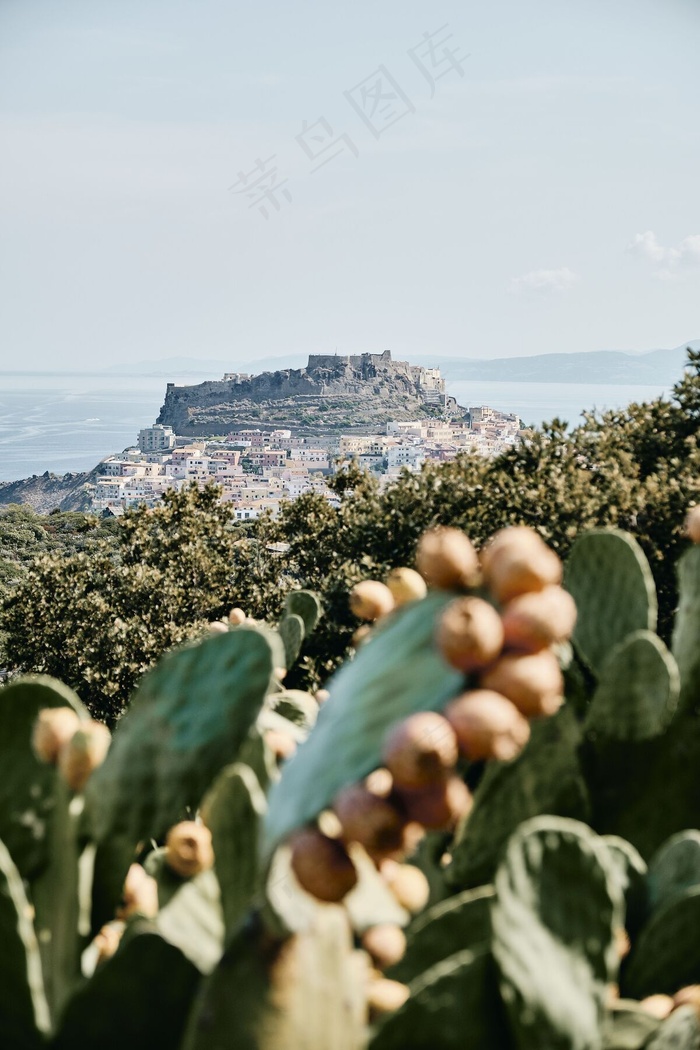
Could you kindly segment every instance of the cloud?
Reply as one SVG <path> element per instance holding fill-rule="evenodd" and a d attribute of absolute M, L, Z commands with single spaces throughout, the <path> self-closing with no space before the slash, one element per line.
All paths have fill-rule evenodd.
<path fill-rule="evenodd" d="M 636 235 L 633 241 L 627 246 L 627 251 L 659 266 L 654 275 L 661 280 L 667 281 L 676 279 L 683 268 L 692 266 L 700 265 L 700 234 L 687 236 L 676 247 L 665 247 L 661 244 L 653 231 L 648 231 Z"/>
<path fill-rule="evenodd" d="M 527 292 L 542 293 L 560 293 L 568 290 L 579 280 L 579 276 L 566 266 L 557 269 L 549 270 L 543 269 L 531 271 L 512 279 L 510 283 L 510 291 L 517 293 Z"/>

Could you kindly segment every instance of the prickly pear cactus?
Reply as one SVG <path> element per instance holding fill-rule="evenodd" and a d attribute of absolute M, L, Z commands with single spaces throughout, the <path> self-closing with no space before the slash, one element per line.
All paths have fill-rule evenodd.
<path fill-rule="evenodd" d="M 637 938 L 621 978 L 621 988 L 625 994 L 640 999 L 655 993 L 673 994 L 683 986 L 700 983 L 700 939 L 697 932 L 700 928 L 700 885 L 676 894 L 654 911 Z"/>
<path fill-rule="evenodd" d="M 680 690 L 680 676 L 675 660 L 662 641 L 652 632 L 644 630 L 633 632 L 608 653 L 601 666 L 599 681 L 585 718 L 584 731 L 606 738 L 630 742 L 647 739 L 658 735 L 666 728 L 674 714 Z"/>
<path fill-rule="evenodd" d="M 185 957 L 191 961 L 202 974 L 211 973 L 221 958 L 225 940 L 225 929 L 220 887 L 216 876 L 212 870 L 206 870 L 192 878 L 181 882 L 177 890 L 159 910 L 155 922 L 156 929 L 168 943 L 180 949 Z"/>
<path fill-rule="evenodd" d="M 503 1007 L 498 994 L 497 974 L 490 951 L 482 945 L 481 949 L 459 951 L 435 964 L 410 984 L 410 997 L 403 1006 L 379 1025 L 370 1045 L 370 1050 L 428 1050 L 479 1050 L 488 1047 L 506 1048 L 510 1045 Z"/>
<path fill-rule="evenodd" d="M 700 1020 L 694 1008 L 685 1006 L 677 1009 L 661 1024 L 658 1030 L 644 1045 L 644 1050 L 697 1050 L 700 1045 Z"/>
<path fill-rule="evenodd" d="M 491 940 L 491 903 L 495 895 L 494 886 L 485 886 L 472 890 L 464 891 L 433 906 L 416 918 L 408 930 L 406 954 L 403 959 L 392 968 L 388 976 L 403 983 L 409 983 L 440 961 L 460 950 L 478 951 Z"/>
<path fill-rule="evenodd" d="M 437 651 L 433 638 L 437 616 L 454 596 L 445 592 L 435 592 L 422 601 L 402 608 L 374 631 L 373 639 L 361 648 L 354 660 L 344 666 L 329 684 L 330 698 L 325 704 L 314 731 L 285 767 L 282 779 L 271 791 L 266 834 L 268 850 L 298 826 L 315 817 L 344 785 L 358 780 L 380 764 L 382 744 L 389 726 L 418 710 L 438 709 L 459 692 L 464 680 L 462 675 L 448 666 Z"/>
<path fill-rule="evenodd" d="M 40 1033 L 47 1034 L 50 1029 L 49 1009 L 44 990 L 39 948 L 31 919 L 31 908 L 24 891 L 21 877 L 4 844 L 0 843 L 0 1046 L 20 1050 L 37 1050 L 43 1043 Z"/>
<path fill-rule="evenodd" d="M 267 808 L 265 795 L 254 772 L 244 764 L 236 763 L 223 770 L 205 797 L 202 806 L 202 818 L 211 831 L 215 860 L 216 875 L 221 889 L 221 896 L 226 932 L 230 936 L 246 912 L 259 886 L 259 869 L 258 860 L 263 819 Z"/>
<path fill-rule="evenodd" d="M 296 590 L 288 593 L 285 600 L 285 612 L 290 615 L 297 615 L 302 619 L 306 636 L 310 635 L 317 625 L 323 611 L 321 601 L 316 593 L 308 590 Z"/>
<path fill-rule="evenodd" d="M 240 929 L 229 945 L 217 969 L 208 981 L 190 1018 L 182 1050 L 281 1050 L 300 1046 L 307 1050 L 362 1050 L 365 1046 L 365 960 L 353 951 L 347 916 L 341 907 L 328 905 L 316 909 L 312 927 L 282 942 L 270 940 L 255 919 Z"/>
<path fill-rule="evenodd" d="M 81 718 L 89 718 L 88 713 L 74 692 L 57 680 L 48 676 L 28 676 L 0 689 L 0 818 L 0 837 L 6 844 L 23 878 L 32 879 L 49 861 L 48 843 L 57 774 L 55 768 L 38 761 L 31 748 L 32 729 L 39 712 L 42 708 L 72 707 Z"/>
<path fill-rule="evenodd" d="M 242 626 L 233 631 L 215 635 L 198 644 L 184 647 L 166 656 L 145 676 L 115 734 L 107 759 L 90 780 L 87 790 L 96 839 L 101 842 L 114 835 L 123 835 L 135 846 L 140 840 L 162 837 L 168 828 L 195 810 L 218 771 L 235 759 L 262 706 L 274 665 L 278 665 L 281 657 L 273 632 Z"/>
<path fill-rule="evenodd" d="M 495 879 L 496 897 L 492 909 L 493 950 L 501 975 L 501 991 L 516 1044 L 522 1050 L 540 1050 L 544 1046 L 556 1050 L 590 1050 L 599 1046 L 608 986 L 617 976 L 617 958 L 614 931 L 623 924 L 623 907 L 620 891 L 604 843 L 587 827 L 579 822 L 553 817 L 541 817 L 524 823 L 511 839 Z"/>
<path fill-rule="evenodd" d="M 52 1050 L 110 1050 L 151 1050 L 155 1047 L 178 1047 L 191 1003 L 200 980 L 199 971 L 181 952 L 154 932 L 143 932 L 124 940 L 114 956 L 98 969 L 84 987 L 73 996 L 66 1009 L 59 1029 L 51 1045 Z"/>
<path fill-rule="evenodd" d="M 578 619 L 574 634 L 574 642 L 594 672 L 599 673 L 608 652 L 635 630 L 655 631 L 657 616 L 657 599 L 653 577 L 646 558 L 640 546 L 629 534 L 614 530 L 592 530 L 581 535 L 574 544 L 565 566 L 564 585 L 576 600 Z"/>
<path fill-rule="evenodd" d="M 303 619 L 295 613 L 287 613 L 279 622 L 278 628 L 284 647 L 285 660 L 284 665 L 287 669 L 291 668 L 299 657 L 305 636 L 305 627 Z"/>
<path fill-rule="evenodd" d="M 636 933 L 645 919 L 649 908 L 647 877 L 647 866 L 640 854 L 630 843 L 618 836 L 604 835 L 601 839 L 608 851 L 612 865 L 625 905 L 625 928 L 632 934 Z"/>
<path fill-rule="evenodd" d="M 678 664 L 681 676 L 681 709 L 697 711 L 700 702 L 700 648 L 697 643 L 700 632 L 700 547 L 694 546 L 683 554 L 678 565 L 679 603 L 673 631 L 672 650 Z"/>
<path fill-rule="evenodd" d="M 445 872 L 446 881 L 454 888 L 476 887 L 492 880 L 503 850 L 508 840 L 522 822 L 545 812 L 585 820 L 589 813 L 587 790 L 579 763 L 577 751 L 581 738 L 581 730 L 572 708 L 567 703 L 554 717 L 532 724 L 532 736 L 523 753 L 512 763 L 489 763 L 475 794 L 473 809 L 451 848 L 452 860 Z"/>
<path fill-rule="evenodd" d="M 650 860 L 647 878 L 650 911 L 670 902 L 677 896 L 689 889 L 700 886 L 700 831 L 690 829 L 674 835 L 662 845 Z"/>

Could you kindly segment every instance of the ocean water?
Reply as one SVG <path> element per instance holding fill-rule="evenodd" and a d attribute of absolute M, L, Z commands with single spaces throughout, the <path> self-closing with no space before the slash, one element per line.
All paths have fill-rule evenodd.
<path fill-rule="evenodd" d="M 0 372 L 0 480 L 14 480 L 49 471 L 56 473 L 91 470 L 102 458 L 136 443 L 138 430 L 154 422 L 165 397 L 166 381 L 165 377 L 93 374 Z M 574 424 L 585 409 L 621 407 L 632 401 L 648 400 L 665 392 L 659 386 L 490 382 L 459 381 L 448 384 L 448 392 L 464 405 L 484 405 L 518 414 L 527 424 L 537 424 L 557 416 Z M 175 383 L 195 383 L 218 376 L 207 374 L 167 377 Z"/>

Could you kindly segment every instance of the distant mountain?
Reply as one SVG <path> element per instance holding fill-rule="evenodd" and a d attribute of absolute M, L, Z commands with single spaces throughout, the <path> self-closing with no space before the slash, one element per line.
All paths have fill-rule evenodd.
<path fill-rule="evenodd" d="M 501 357 L 493 359 L 407 354 L 413 364 L 440 368 L 447 381 L 466 380 L 485 381 L 623 384 L 659 384 L 670 387 L 680 377 L 686 357 L 686 346 L 700 351 L 700 338 L 671 349 L 660 349 L 642 353 L 615 351 L 599 351 L 545 354 L 521 357 Z M 174 357 L 158 359 L 135 364 L 110 366 L 108 374 L 161 376 L 165 378 L 184 377 L 203 379 L 220 379 L 225 372 L 236 371 L 253 374 L 303 368 L 307 360 L 307 354 L 291 354 L 243 361 Z M 404 355 L 399 349 L 393 356 L 403 359 Z"/>
<path fill-rule="evenodd" d="M 589 383 L 634 385 L 639 384 L 658 384 L 670 386 L 680 378 L 686 359 L 686 346 L 700 351 L 700 340 L 694 340 L 675 348 L 656 350 L 636 355 L 619 351 L 600 351 L 548 354 L 525 357 L 509 357 L 487 360 L 482 359 L 424 358 L 421 362 L 427 366 L 439 366 L 448 382 L 458 380 L 524 382 Z"/>

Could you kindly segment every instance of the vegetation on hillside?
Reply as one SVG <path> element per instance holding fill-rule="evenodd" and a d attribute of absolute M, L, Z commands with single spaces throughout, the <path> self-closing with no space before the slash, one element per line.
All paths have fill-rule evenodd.
<path fill-rule="evenodd" d="M 74 687 L 95 712 L 113 717 L 122 707 L 140 674 L 164 651 L 237 605 L 259 620 L 276 616 L 290 587 L 307 586 L 319 591 L 327 613 L 308 645 L 289 685 L 315 685 L 326 677 L 347 650 L 357 622 L 348 609 L 347 591 L 360 577 L 380 577 L 394 566 L 411 563 L 418 536 L 431 524 L 448 523 L 464 528 L 478 545 L 499 527 L 518 522 L 533 526 L 558 553 L 565 557 L 579 531 L 596 526 L 620 526 L 636 536 L 650 562 L 659 595 L 659 632 L 667 639 L 676 603 L 675 562 L 686 543 L 681 526 L 687 506 L 700 498 L 698 431 L 700 416 L 700 353 L 690 351 L 688 369 L 670 397 L 599 415 L 590 413 L 572 432 L 559 419 L 533 433 L 525 442 L 491 461 L 467 455 L 447 464 L 428 463 L 418 475 L 406 472 L 382 493 L 376 480 L 351 466 L 331 482 L 342 503 L 337 510 L 313 492 L 285 505 L 276 519 L 263 518 L 252 526 L 236 524 L 230 505 L 218 505 L 216 488 L 168 494 L 159 509 L 129 511 L 116 528 L 116 543 L 99 543 L 94 551 L 40 556 L 2 603 L 0 626 L 6 633 L 6 662 L 13 671 L 50 672 Z"/>

